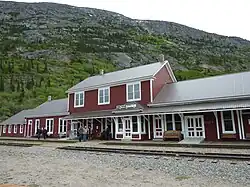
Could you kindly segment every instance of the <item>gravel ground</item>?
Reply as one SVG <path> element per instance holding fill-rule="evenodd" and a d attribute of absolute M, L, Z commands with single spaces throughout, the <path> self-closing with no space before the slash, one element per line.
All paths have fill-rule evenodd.
<path fill-rule="evenodd" d="M 212 163 L 212 160 L 205 160 L 203 163 L 201 159 L 195 159 L 191 161 L 187 158 L 181 158 L 177 160 L 173 157 L 158 157 L 144 156 L 126 155 L 99 153 L 101 154 L 74 151 L 56 150 L 52 147 L 34 147 L 24 148 L 18 147 L 0 146 L 0 183 L 19 184 L 23 184 L 35 187 L 39 186 L 46 187 L 61 186 L 80 187 L 96 187 L 98 186 L 103 187 L 108 186 L 112 187 L 129 186 L 141 186 L 145 187 L 162 186 L 167 187 L 190 186 L 233 187 L 250 186 L 250 166 L 245 162 L 239 161 L 232 165 L 230 161 L 219 161 L 216 163 Z"/>

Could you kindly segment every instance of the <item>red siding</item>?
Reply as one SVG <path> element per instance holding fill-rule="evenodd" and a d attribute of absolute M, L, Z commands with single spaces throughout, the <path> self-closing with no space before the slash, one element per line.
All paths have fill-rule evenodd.
<path fill-rule="evenodd" d="M 153 94 L 153 100 L 159 92 L 166 83 L 171 83 L 173 82 L 169 73 L 166 67 L 165 66 L 155 75 L 155 79 L 153 81 L 153 86 L 152 84 L 153 92 L 152 90 Z"/>
<path fill-rule="evenodd" d="M 46 117 L 41 117 L 31 118 L 27 118 L 27 124 L 29 120 L 32 120 L 32 136 L 34 135 L 35 129 L 35 121 L 36 119 L 40 119 L 40 126 L 41 128 L 45 128 L 46 124 L 46 119 L 50 119 L 53 118 L 54 120 L 54 125 L 53 134 L 49 137 L 58 137 L 59 120 L 59 118 L 61 118 L 66 117 L 64 116 L 48 116 Z"/>
<path fill-rule="evenodd" d="M 90 111 L 103 110 L 115 109 L 116 105 L 126 104 L 126 85 L 120 85 L 122 86 L 118 86 L 112 87 L 110 89 L 110 104 L 104 105 L 98 105 L 98 89 L 85 92 L 85 103 L 84 107 L 82 107 L 74 108 L 74 94 L 70 94 L 70 104 L 69 109 L 70 113 L 74 113 Z M 142 81 L 141 84 L 141 99 L 140 104 L 145 105 L 149 103 L 150 101 L 150 82 L 149 80 L 147 81 Z"/>
<path fill-rule="evenodd" d="M 12 124 L 12 126 L 11 133 L 8 133 L 8 131 L 9 125 L 6 125 L 6 133 L 3 133 L 3 125 L 2 128 L 2 132 L 1 136 L 4 137 L 22 137 L 25 135 L 23 134 L 24 132 L 24 128 L 23 128 L 23 133 L 21 133 L 20 132 L 20 124 Z M 14 125 L 17 125 L 17 131 L 15 134 L 14 131 Z"/>
<path fill-rule="evenodd" d="M 243 119 L 243 123 L 245 135 L 247 133 L 250 133 L 250 124 L 248 123 L 248 119 L 250 119 L 250 114 L 244 114 L 242 115 Z"/>

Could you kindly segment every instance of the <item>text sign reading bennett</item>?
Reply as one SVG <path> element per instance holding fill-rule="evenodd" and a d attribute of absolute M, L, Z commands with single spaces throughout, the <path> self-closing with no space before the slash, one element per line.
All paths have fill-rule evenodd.
<path fill-rule="evenodd" d="M 133 109 L 137 107 L 137 105 L 133 103 L 134 104 L 130 104 L 118 105 L 116 107 L 117 110 L 122 110 L 125 109 L 123 110 L 129 109 Z"/>

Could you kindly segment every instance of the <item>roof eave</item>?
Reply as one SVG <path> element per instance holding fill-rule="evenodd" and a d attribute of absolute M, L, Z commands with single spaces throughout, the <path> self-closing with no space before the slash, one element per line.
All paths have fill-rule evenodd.
<path fill-rule="evenodd" d="M 29 115 L 25 116 L 25 118 L 33 118 L 48 117 L 55 117 L 60 116 L 69 115 L 69 112 L 63 112 L 59 113 L 55 113 L 45 114 Z"/>
<path fill-rule="evenodd" d="M 208 98 L 204 99 L 190 100 L 182 101 L 163 103 L 150 103 L 146 105 L 149 107 L 158 107 L 171 106 L 178 105 L 193 104 L 207 102 L 205 103 L 209 102 L 220 101 L 225 101 L 239 99 L 237 100 L 250 98 L 250 95 L 239 95 L 241 96 L 226 97 L 220 98 L 222 97 L 218 98 Z"/>
<path fill-rule="evenodd" d="M 126 84 L 130 82 L 142 81 L 146 81 L 154 78 L 154 76 L 152 75 L 148 76 L 142 77 L 135 79 L 128 79 L 125 81 L 119 81 L 107 84 L 102 84 L 89 87 L 80 88 L 76 89 L 70 89 L 65 92 L 69 94 L 71 93 L 74 93 L 80 91 L 88 91 L 93 90 L 104 87 L 109 87 L 107 86 L 111 87 L 118 86 Z"/>

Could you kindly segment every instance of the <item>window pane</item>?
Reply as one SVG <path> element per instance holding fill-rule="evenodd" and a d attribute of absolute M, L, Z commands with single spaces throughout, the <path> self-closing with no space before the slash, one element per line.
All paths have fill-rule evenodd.
<path fill-rule="evenodd" d="M 225 130 L 226 131 L 233 131 L 233 125 L 232 120 L 224 120 Z"/>
<path fill-rule="evenodd" d="M 135 93 L 134 91 L 134 99 L 139 99 L 140 97 L 140 92 L 136 91 Z"/>
<path fill-rule="evenodd" d="M 139 92 L 139 84 L 135 84 L 134 86 L 134 90 L 135 92 Z"/>
<path fill-rule="evenodd" d="M 128 93 L 128 98 L 129 100 L 133 99 L 133 93 Z"/>
<path fill-rule="evenodd" d="M 128 93 L 133 93 L 133 85 L 128 85 Z"/>
<path fill-rule="evenodd" d="M 179 121 L 175 121 L 175 127 L 177 131 L 181 131 L 181 122 Z"/>
<path fill-rule="evenodd" d="M 171 122 L 167 122 L 167 130 L 173 130 L 173 123 Z"/>
<path fill-rule="evenodd" d="M 105 91 L 104 95 L 107 96 L 109 95 L 109 89 L 105 89 Z"/>
<path fill-rule="evenodd" d="M 100 97 L 99 100 L 100 103 L 103 103 L 104 102 L 104 98 L 102 97 Z"/>
<path fill-rule="evenodd" d="M 230 119 L 231 120 L 232 119 L 231 112 L 232 111 L 224 111 L 223 113 L 224 121 L 226 119 Z"/>
<path fill-rule="evenodd" d="M 133 123 L 133 132 L 138 132 L 138 123 L 136 122 L 137 123 Z"/>
<path fill-rule="evenodd" d="M 103 95 L 103 90 L 99 90 L 99 97 L 103 97 L 104 93 Z"/>
<path fill-rule="evenodd" d="M 109 102 L 109 96 L 107 94 L 105 97 L 105 101 L 106 103 Z"/>

